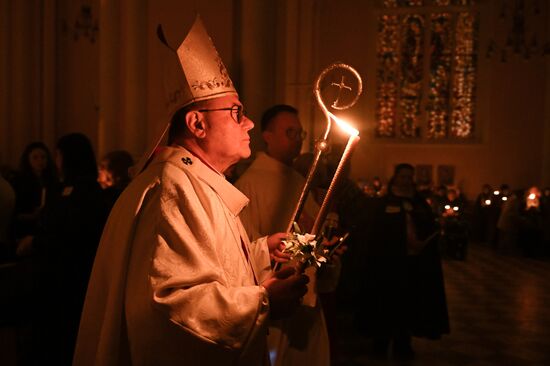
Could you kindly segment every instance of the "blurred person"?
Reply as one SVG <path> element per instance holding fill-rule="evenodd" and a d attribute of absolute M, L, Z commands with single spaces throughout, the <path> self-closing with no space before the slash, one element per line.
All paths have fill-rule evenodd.
<path fill-rule="evenodd" d="M 25 236 L 34 234 L 37 228 L 40 212 L 51 199 L 57 195 L 59 187 L 55 164 L 48 149 L 44 143 L 40 142 L 34 142 L 26 146 L 20 160 L 19 169 L 16 175 L 13 183 L 16 196 L 15 219 L 15 234 L 17 238 L 21 238 Z"/>
<path fill-rule="evenodd" d="M 445 201 L 444 210 L 440 218 L 441 224 L 441 245 L 444 249 L 445 254 L 451 259 L 466 260 L 466 255 L 468 240 L 468 225 L 465 216 L 464 202 L 455 189 L 451 188 L 447 190 L 447 200 Z"/>
<path fill-rule="evenodd" d="M 238 215 L 249 200 L 224 178 L 223 172 L 238 161 L 250 155 L 249 132 L 255 124 L 244 115 L 243 105 L 199 16 L 176 51 L 170 47 L 159 29 L 159 37 L 167 46 L 164 60 L 170 122 L 167 126 L 171 144 L 145 156 L 136 176 L 117 200 L 105 228 L 95 261 L 82 316 L 74 361 L 74 365 L 247 365 L 256 366 L 268 364 L 266 349 L 267 322 L 285 316 L 291 313 L 306 291 L 307 278 L 290 267 L 272 274 L 270 267 L 270 253 L 281 244 L 280 236 L 272 235 L 250 243 Z"/>
<path fill-rule="evenodd" d="M 107 153 L 100 162 L 98 172 L 98 181 L 102 189 L 106 189 L 110 187 L 115 187 L 123 190 L 129 183 L 131 179 L 129 172 L 129 169 L 134 165 L 134 161 L 130 153 L 124 150 L 118 150 Z"/>
<path fill-rule="evenodd" d="M 61 181 L 61 193 L 50 203 L 45 206 L 40 226 L 35 235 L 24 237 L 18 244 L 17 251 L 20 256 L 32 255 L 34 270 L 34 290 L 37 297 L 41 299 L 41 311 L 33 316 L 33 355 L 35 363 L 70 364 L 72 357 L 81 312 L 87 285 L 93 261 L 105 219 L 104 213 L 101 207 L 101 191 L 97 179 L 97 167 L 94 153 L 90 141 L 85 135 L 78 133 L 61 136 L 56 145 L 55 159 Z"/>
<path fill-rule="evenodd" d="M 431 200 L 432 206 L 432 211 L 435 213 L 436 217 L 441 217 L 445 210 L 445 205 L 447 200 L 448 200 L 447 196 L 447 192 L 448 188 L 444 185 L 441 185 L 436 188 Z"/>
<path fill-rule="evenodd" d="M 487 242 L 494 234 L 494 230 L 496 230 L 494 223 L 497 219 L 493 218 L 494 215 L 494 207 L 493 192 L 492 187 L 488 184 L 484 184 L 474 203 L 473 224 L 473 231 L 475 240 L 478 240 L 482 242 Z"/>
<path fill-rule="evenodd" d="M 12 187 L 4 177 L 0 173 L 0 262 L 2 262 L 13 257 L 13 252 L 11 227 L 15 205 L 15 193 Z"/>
<path fill-rule="evenodd" d="M 362 258 L 364 277 L 362 283 L 362 289 L 357 300 L 356 319 L 357 325 L 363 334 L 373 338 L 373 356 L 377 358 L 387 358 L 390 348 L 395 359 L 409 359 L 415 357 L 411 340 L 413 336 L 438 339 L 444 334 L 449 333 L 449 325 L 442 269 L 437 246 L 438 229 L 431 209 L 423 198 L 416 192 L 414 182 L 414 168 L 409 164 L 400 164 L 395 167 L 394 174 L 388 185 L 388 194 L 381 198 L 372 198 L 367 201 L 362 219 L 364 253 Z"/>
<path fill-rule="evenodd" d="M 522 190 L 505 196 L 507 199 L 502 201 L 501 208 L 498 209 L 499 214 L 496 226 L 497 228 L 496 243 L 495 248 L 500 254 L 509 255 L 519 255 L 520 253 L 518 242 L 519 215 L 521 208 L 521 200 L 520 198 L 523 194 Z M 497 199 L 501 196 L 499 191 L 499 195 L 495 195 Z"/>
<path fill-rule="evenodd" d="M 362 189 L 364 194 L 369 197 L 373 197 L 377 196 L 377 193 L 373 186 L 370 182 L 366 182 L 363 187 L 363 189 Z"/>
<path fill-rule="evenodd" d="M 378 176 L 375 176 L 372 181 L 372 188 L 374 191 L 375 195 L 379 197 L 384 195 L 385 193 L 386 188 L 384 186 L 381 180 Z"/>
<path fill-rule="evenodd" d="M 130 172 L 130 168 L 135 164 L 131 154 L 124 150 L 116 150 L 106 154 L 100 163 L 98 171 L 98 182 L 103 190 L 102 193 L 106 213 L 108 214 L 114 205 L 116 201 L 122 192 L 131 181 Z"/>
<path fill-rule="evenodd" d="M 521 246 L 524 255 L 530 257 L 541 257 L 545 251 L 543 245 L 543 231 L 544 219 L 541 204 L 541 192 L 535 185 L 526 190 L 523 196 L 518 216 L 518 242 Z"/>

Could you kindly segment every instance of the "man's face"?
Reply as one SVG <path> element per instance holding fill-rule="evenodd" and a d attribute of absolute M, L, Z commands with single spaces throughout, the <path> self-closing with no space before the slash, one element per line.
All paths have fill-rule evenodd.
<path fill-rule="evenodd" d="M 272 157 L 286 164 L 291 164 L 294 159 L 300 154 L 303 138 L 303 129 L 297 115 L 289 112 L 279 112 L 273 119 L 268 129 L 263 134 L 265 140 L 267 144 L 267 151 Z"/>
<path fill-rule="evenodd" d="M 229 110 L 218 110 L 214 111 L 203 112 L 201 116 L 205 119 L 206 136 L 204 140 L 204 148 L 213 159 L 227 167 L 235 163 L 244 158 L 248 158 L 251 154 L 250 145 L 250 138 L 248 131 L 254 127 L 254 123 L 244 115 L 240 123 L 238 123 L 233 116 L 237 117 Z M 229 95 L 207 101 L 204 108 L 210 110 L 224 108 L 230 108 L 242 105 L 237 95 Z"/>
<path fill-rule="evenodd" d="M 394 189 L 398 190 L 399 193 L 406 194 L 411 194 L 414 190 L 414 171 L 410 169 L 404 168 L 399 170 L 396 174 L 394 178 Z"/>
<path fill-rule="evenodd" d="M 97 180 L 103 190 L 114 185 L 114 180 L 112 174 L 108 169 L 108 163 L 105 159 L 100 163 L 98 171 L 98 178 Z"/>

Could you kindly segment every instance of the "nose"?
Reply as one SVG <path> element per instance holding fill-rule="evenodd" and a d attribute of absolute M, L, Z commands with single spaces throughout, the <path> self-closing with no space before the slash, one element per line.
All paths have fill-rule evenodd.
<path fill-rule="evenodd" d="M 254 122 L 245 115 L 243 116 L 243 120 L 241 124 L 243 129 L 245 129 L 245 131 L 248 131 L 254 128 Z"/>

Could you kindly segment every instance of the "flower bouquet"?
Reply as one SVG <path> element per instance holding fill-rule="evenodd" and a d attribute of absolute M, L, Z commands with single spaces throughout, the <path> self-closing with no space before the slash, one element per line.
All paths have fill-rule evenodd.
<path fill-rule="evenodd" d="M 323 248 L 323 246 L 318 244 L 320 240 L 317 239 L 314 235 L 308 234 L 301 234 L 298 232 L 293 232 L 288 235 L 287 239 L 282 240 L 285 246 L 284 253 L 290 254 L 291 258 L 302 264 L 305 267 L 315 266 L 320 267 L 322 263 L 326 263 L 327 261 L 328 250 Z"/>
<path fill-rule="evenodd" d="M 323 244 L 326 239 L 328 243 L 328 238 L 324 238 L 324 235 L 317 236 L 307 233 L 302 234 L 298 225 L 294 222 L 294 232 L 288 234 L 287 238 L 282 240 L 282 241 L 285 246 L 284 253 L 290 254 L 292 259 L 299 263 L 305 268 L 313 266 L 319 267 L 323 264 L 327 263 L 334 252 L 343 242 L 347 238 L 347 234 L 337 240 L 338 242 L 329 247 Z"/>

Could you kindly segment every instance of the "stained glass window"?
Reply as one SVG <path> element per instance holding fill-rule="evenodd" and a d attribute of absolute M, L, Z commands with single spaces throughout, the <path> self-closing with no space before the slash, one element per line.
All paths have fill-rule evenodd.
<path fill-rule="evenodd" d="M 472 0 L 384 0 L 379 19 L 377 53 L 378 62 L 377 73 L 376 102 L 377 136 L 382 137 L 423 140 L 468 140 L 474 138 L 475 124 L 475 107 L 478 16 Z"/>

